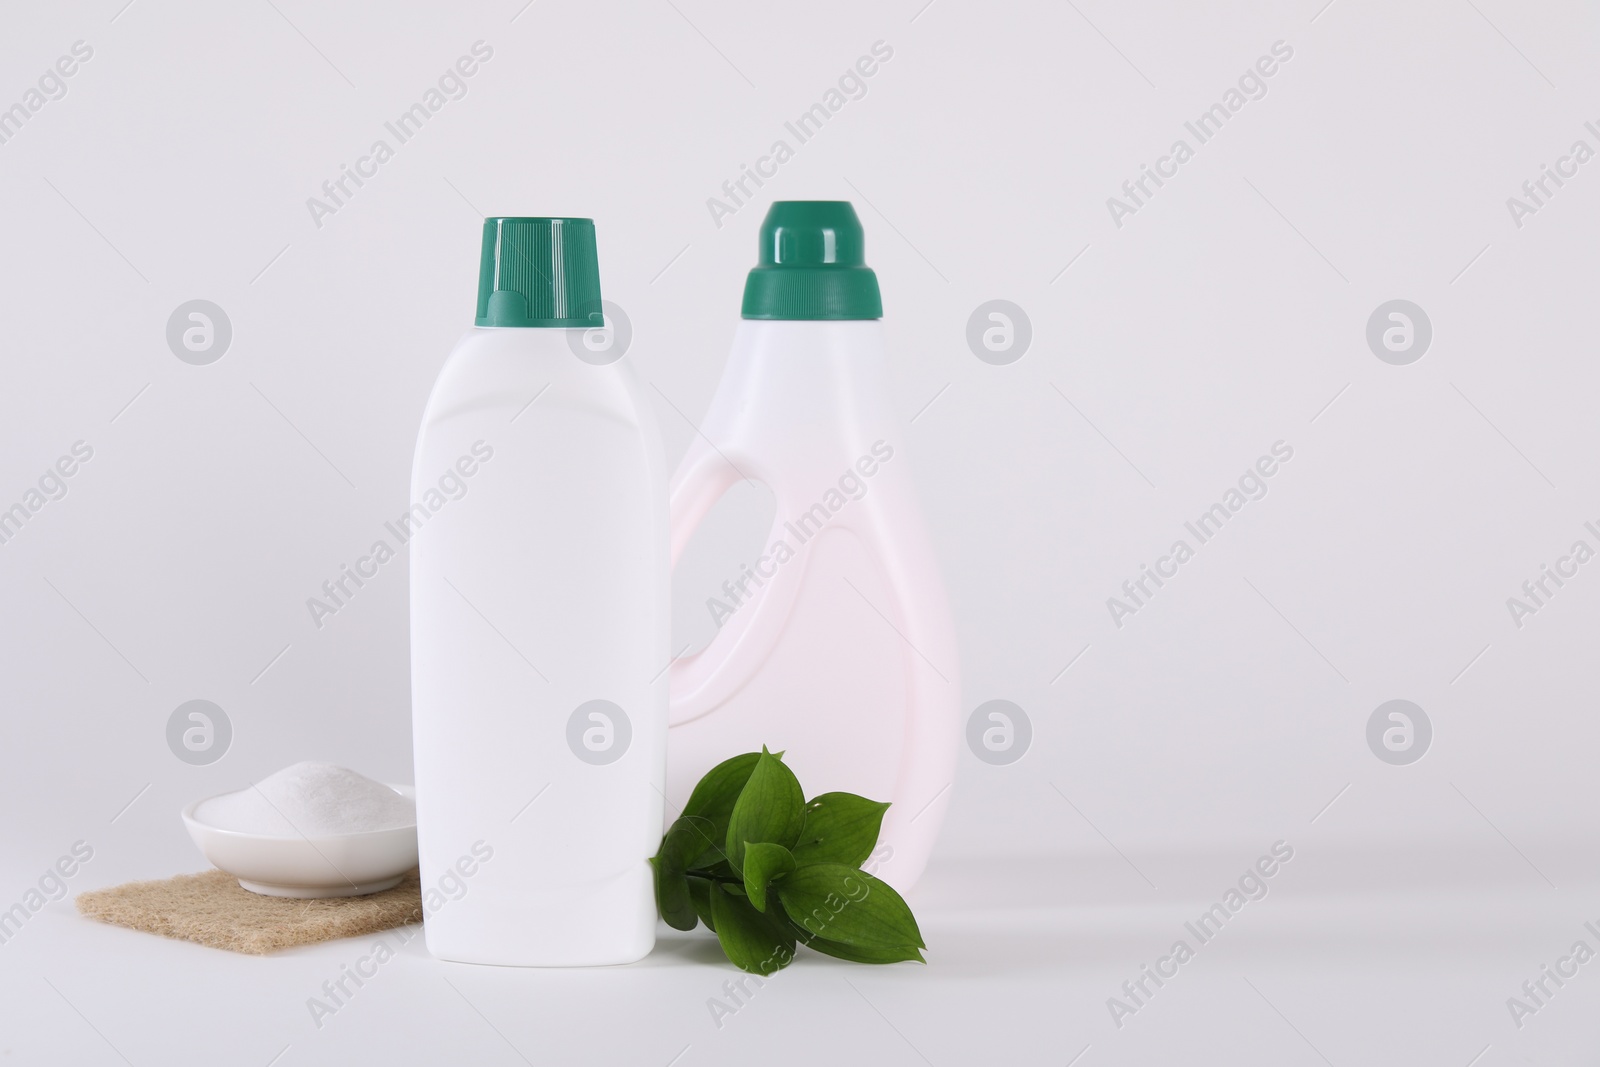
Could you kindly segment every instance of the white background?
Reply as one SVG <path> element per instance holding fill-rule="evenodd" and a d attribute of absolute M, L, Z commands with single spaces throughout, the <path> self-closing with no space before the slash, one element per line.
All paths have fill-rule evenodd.
<path fill-rule="evenodd" d="M 670 456 L 681 455 L 720 375 L 764 206 L 773 198 L 854 200 L 883 289 L 895 390 L 963 646 L 964 711 L 999 697 L 1026 708 L 1036 735 L 1021 762 L 993 768 L 964 753 L 944 838 L 916 904 L 932 947 L 929 968 L 853 969 L 807 957 L 720 1031 L 703 1004 L 731 972 L 700 942 L 668 942 L 645 966 L 607 973 L 519 974 L 437 966 L 413 943 L 389 980 L 318 1031 L 303 1002 L 360 947 L 334 944 L 257 962 L 93 925 L 56 903 L 0 951 L 1 1047 L 19 1062 L 241 1062 L 322 1063 L 347 1057 L 664 1063 L 798 1056 L 828 1033 L 883 1062 L 1149 1062 L 1570 1063 L 1592 1043 L 1600 977 L 1583 973 L 1518 1031 L 1504 1002 L 1600 917 L 1593 658 L 1600 563 L 1589 564 L 1519 629 L 1505 602 L 1600 520 L 1593 301 L 1600 161 L 1591 161 L 1518 227 L 1506 201 L 1600 122 L 1595 10 L 1574 0 L 1179 4 L 822 3 L 780 8 L 699 0 L 324 7 L 295 0 L 218 5 L 112 0 L 0 14 L 0 107 L 10 106 L 80 39 L 94 55 L 0 152 L 0 507 L 11 505 L 79 439 L 95 456 L 0 552 L 1 908 L 80 838 L 96 849 L 71 891 L 199 868 L 176 810 L 302 758 L 324 758 L 390 781 L 410 779 L 405 571 L 397 560 L 319 630 L 304 603 L 404 508 L 412 445 L 429 384 L 471 315 L 482 214 L 582 214 L 597 219 L 604 290 L 633 320 L 632 363 L 653 386 Z M 1297 849 L 1267 898 L 1119 1030 L 1104 1002 L 1277 839 Z M 1105 603 L 1280 439 L 1295 457 L 1145 608 L 1118 629 Z M 315 224 L 305 204 L 480 39 L 494 58 L 336 214 Z M 894 55 L 748 205 L 717 226 L 706 204 L 880 40 Z M 1278 40 L 1294 57 L 1134 215 L 1115 224 L 1106 200 L 1160 156 Z M 225 707 L 236 735 L 222 762 L 189 768 L 167 751 L 167 716 L 196 697 Z M 1394 697 L 1418 702 L 1435 728 L 1426 758 L 1395 768 L 1367 749 L 1367 716 Z M 191 367 L 167 348 L 167 316 L 195 297 L 225 308 L 234 339 L 219 363 Z M 998 297 L 1026 309 L 1034 340 L 1018 363 L 986 365 L 964 340 L 972 309 Z M 1364 339 L 1372 310 L 1400 297 L 1426 309 L 1434 340 L 1418 363 L 1382 363 Z M 762 519 L 759 493 L 727 506 L 705 573 L 730 574 Z M 681 622 L 692 637 L 695 596 L 682 590 Z"/>

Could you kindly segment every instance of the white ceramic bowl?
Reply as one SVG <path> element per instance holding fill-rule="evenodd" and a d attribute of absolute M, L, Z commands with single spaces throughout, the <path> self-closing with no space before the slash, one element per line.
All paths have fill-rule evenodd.
<path fill-rule="evenodd" d="M 181 815 L 193 841 L 212 864 L 236 878 L 244 889 L 264 895 L 300 898 L 318 898 L 365 895 L 392 888 L 419 861 L 416 824 L 397 828 L 321 837 L 283 837 L 224 830 L 199 821 L 194 817 L 201 800 L 184 807 Z M 403 796 L 414 799 L 414 787 L 389 785 Z"/>

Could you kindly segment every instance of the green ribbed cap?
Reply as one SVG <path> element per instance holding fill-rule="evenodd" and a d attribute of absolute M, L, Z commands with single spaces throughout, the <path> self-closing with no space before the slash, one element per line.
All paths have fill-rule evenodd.
<path fill-rule="evenodd" d="M 604 324 L 594 225 L 589 218 L 535 217 L 491 217 L 484 220 L 476 319 L 478 327 L 504 327 L 589 328 Z"/>
<path fill-rule="evenodd" d="M 857 320 L 882 318 L 881 296 L 875 273 L 864 264 L 864 234 L 859 218 L 849 201 L 774 201 L 760 229 L 759 264 L 748 273 L 741 314 L 744 319 L 781 320 Z"/>

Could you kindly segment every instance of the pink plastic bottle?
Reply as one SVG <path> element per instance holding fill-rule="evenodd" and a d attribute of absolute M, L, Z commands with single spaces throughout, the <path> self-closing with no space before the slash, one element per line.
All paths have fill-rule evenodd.
<path fill-rule="evenodd" d="M 765 745 L 782 751 L 810 795 L 841 789 L 891 803 L 874 860 L 876 873 L 903 891 L 913 886 L 927 863 L 949 799 L 960 736 L 958 655 L 947 597 L 916 498 L 906 451 L 906 425 L 890 403 L 877 280 L 864 264 L 862 226 L 849 202 L 774 202 L 761 228 L 760 264 L 750 272 L 732 353 L 708 415 L 670 485 L 673 560 L 677 560 L 705 515 L 727 489 L 746 478 L 767 484 L 777 498 L 777 515 L 762 555 L 740 570 L 706 606 L 720 627 L 708 647 L 672 666 L 668 763 L 669 807 L 676 812 L 699 777 L 721 759 Z"/>

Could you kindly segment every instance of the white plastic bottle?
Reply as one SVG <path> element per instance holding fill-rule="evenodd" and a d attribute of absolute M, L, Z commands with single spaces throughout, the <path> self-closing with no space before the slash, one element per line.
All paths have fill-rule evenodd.
<path fill-rule="evenodd" d="M 908 890 L 924 869 L 948 803 L 960 738 L 958 653 L 944 587 L 914 492 L 906 446 L 906 426 L 890 402 L 877 278 L 864 264 L 861 224 L 849 202 L 775 202 L 761 228 L 760 262 L 747 281 L 743 312 L 723 379 L 670 489 L 674 560 L 723 491 L 744 479 L 766 483 L 776 496 L 777 514 L 762 556 L 747 562 L 707 604 L 719 630 L 707 648 L 673 666 L 668 797 L 680 806 L 699 776 L 722 758 L 766 744 L 784 755 L 811 794 L 840 790 L 891 802 L 880 838 L 876 874 Z"/>
<path fill-rule="evenodd" d="M 649 860 L 659 845 L 663 815 L 669 613 L 669 575 L 665 461 L 654 416 L 629 367 L 607 355 L 592 221 L 567 218 L 490 218 L 485 223 L 477 322 L 452 351 L 427 403 L 413 465 L 410 537 L 413 716 L 419 845 L 427 946 L 439 959 L 505 965 L 595 965 L 634 962 L 653 948 L 656 914 Z"/>

